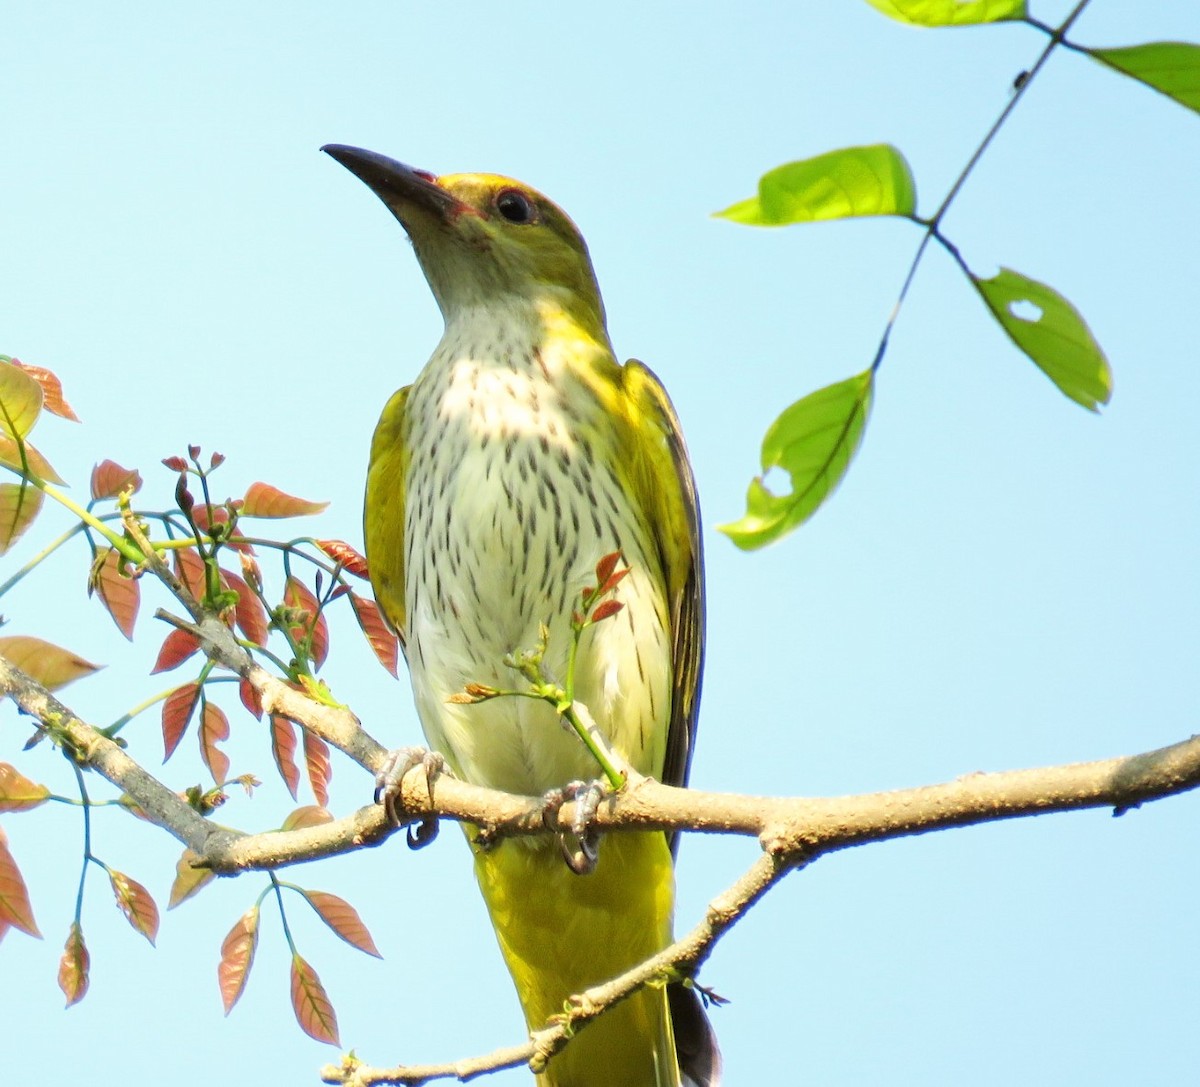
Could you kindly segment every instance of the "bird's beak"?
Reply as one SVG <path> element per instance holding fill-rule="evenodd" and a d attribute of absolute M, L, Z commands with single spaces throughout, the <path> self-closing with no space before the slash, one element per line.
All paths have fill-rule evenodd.
<path fill-rule="evenodd" d="M 428 172 L 415 169 L 380 154 L 347 145 L 329 144 L 320 148 L 353 173 L 373 191 L 405 226 L 409 226 L 406 213 L 415 208 L 422 210 L 445 222 L 465 208 L 459 200 L 438 184 L 436 176 Z"/>

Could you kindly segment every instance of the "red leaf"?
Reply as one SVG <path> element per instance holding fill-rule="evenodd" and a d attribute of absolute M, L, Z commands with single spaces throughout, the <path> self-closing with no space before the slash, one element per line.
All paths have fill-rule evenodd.
<path fill-rule="evenodd" d="M 261 601 L 242 577 L 222 568 L 220 572 L 225 585 L 238 593 L 238 601 L 235 607 L 235 618 L 237 625 L 248 640 L 260 646 L 266 645 L 269 634 L 268 615 Z"/>
<path fill-rule="evenodd" d="M 25 883 L 16 862 L 8 848 L 6 833 L 0 827 L 0 924 L 17 928 L 32 936 L 40 938 L 41 934 L 35 922 Z"/>
<path fill-rule="evenodd" d="M 14 358 L 11 364 L 23 370 L 41 386 L 43 397 L 43 406 L 48 412 L 72 421 L 79 422 L 79 418 L 63 397 L 60 379 L 51 371 L 43 367 L 28 365 Z"/>
<path fill-rule="evenodd" d="M 294 830 L 323 825 L 333 821 L 333 814 L 323 807 L 314 805 L 308 805 L 297 808 L 288 815 L 281 825 L 281 830 Z"/>
<path fill-rule="evenodd" d="M 199 639 L 190 632 L 174 628 L 167 636 L 162 645 L 155 663 L 150 674 L 156 674 L 176 668 L 200 649 Z"/>
<path fill-rule="evenodd" d="M 345 572 L 364 580 L 368 578 L 367 559 L 348 543 L 340 540 L 315 540 L 316 546 L 330 558 L 337 562 Z"/>
<path fill-rule="evenodd" d="M 242 915 L 227 935 L 222 945 L 218 974 L 219 983 L 224 1010 L 227 1016 L 243 993 L 253 961 L 257 943 L 259 912 L 256 905 Z"/>
<path fill-rule="evenodd" d="M 79 922 L 74 922 L 71 927 L 60 961 L 58 975 L 58 984 L 67 998 L 67 1007 L 79 1002 L 86 995 L 89 985 L 90 958 Z"/>
<path fill-rule="evenodd" d="M 127 639 L 132 640 L 136 620 L 140 604 L 140 586 L 138 580 L 123 575 L 118 568 L 119 555 L 115 549 L 110 549 L 99 564 L 93 568 L 93 585 L 102 603 Z"/>
<path fill-rule="evenodd" d="M 259 693 L 246 677 L 239 677 L 239 696 L 243 705 L 256 719 L 261 720 L 263 710 Z"/>
<path fill-rule="evenodd" d="M 621 602 L 614 600 L 605 600 L 594 608 L 591 615 L 592 622 L 599 622 L 609 617 L 618 613 L 624 606 Z"/>
<path fill-rule="evenodd" d="M 159 913 L 153 898 L 144 886 L 122 872 L 110 869 L 109 874 L 110 881 L 118 906 L 133 928 L 144 936 L 153 946 L 159 926 Z"/>
<path fill-rule="evenodd" d="M 112 460 L 106 459 L 93 467 L 90 485 L 92 498 L 96 500 L 115 498 L 128 487 L 135 493 L 142 487 L 142 478 L 137 470 L 125 468 Z"/>
<path fill-rule="evenodd" d="M 46 786 L 35 783 L 22 775 L 10 764 L 0 762 L 0 812 L 16 813 L 30 810 L 41 805 L 51 793 Z"/>
<path fill-rule="evenodd" d="M 65 649 L 36 637 L 15 635 L 0 637 L 0 654 L 10 662 L 48 690 L 57 690 L 76 679 L 92 674 L 102 667 L 89 662 Z"/>
<path fill-rule="evenodd" d="M 288 719 L 272 714 L 271 727 L 272 753 L 280 774 L 293 799 L 297 798 L 299 783 L 299 771 L 295 761 L 296 740 L 295 727 Z"/>
<path fill-rule="evenodd" d="M 211 869 L 198 866 L 194 863 L 200 859 L 198 855 L 189 849 L 185 849 L 176 866 L 176 874 L 169 893 L 168 909 L 172 909 L 194 895 L 216 877 Z"/>
<path fill-rule="evenodd" d="M 219 787 L 225 782 L 229 769 L 229 759 L 216 745 L 228 738 L 230 732 L 228 720 L 224 712 L 217 706 L 205 699 L 202 714 L 199 736 L 201 757 Z"/>
<path fill-rule="evenodd" d="M 618 551 L 607 554 L 598 561 L 595 571 L 598 586 L 603 586 L 613 572 L 622 554 Z"/>
<path fill-rule="evenodd" d="M 305 500 L 288 494 L 266 483 L 254 482 L 247 490 L 241 509 L 242 516 L 265 518 L 284 518 L 305 515 L 318 514 L 328 507 L 329 502 L 317 502 Z"/>
<path fill-rule="evenodd" d="M 18 483 L 0 483 L 0 555 L 6 553 L 19 539 L 32 523 L 43 505 L 43 493 L 26 481 Z"/>
<path fill-rule="evenodd" d="M 214 524 L 221 525 L 229 524 L 229 512 L 224 506 L 210 506 L 201 501 L 196 503 L 192 510 L 192 517 L 198 528 L 205 533 L 209 532 Z"/>
<path fill-rule="evenodd" d="M 329 893 L 317 891 L 303 891 L 302 893 L 326 924 L 344 941 L 372 956 L 382 958 L 369 932 L 354 907 L 340 897 Z"/>
<path fill-rule="evenodd" d="M 380 610 L 374 601 L 358 596 L 352 592 L 349 595 L 358 622 L 378 660 L 392 676 L 397 677 L 399 640 L 388 626 Z"/>
<path fill-rule="evenodd" d="M 291 997 L 297 1020 L 302 1030 L 316 1040 L 335 1045 L 340 1045 L 336 1015 L 327 995 L 315 971 L 304 959 L 294 952 L 291 969 Z"/>
<path fill-rule="evenodd" d="M 308 617 L 303 623 L 292 627 L 289 632 L 298 645 L 303 645 L 308 640 L 309 654 L 314 663 L 315 668 L 319 670 L 328 653 L 328 627 L 317 600 L 311 591 L 297 578 L 293 576 L 288 578 L 284 594 L 284 603 L 290 608 L 306 611 Z"/>
<path fill-rule="evenodd" d="M 176 575 L 198 601 L 203 601 L 207 594 L 206 566 L 204 561 L 194 548 L 183 548 L 174 551 L 173 564 Z"/>
<path fill-rule="evenodd" d="M 200 683 L 193 681 L 178 688 L 170 694 L 164 702 L 162 713 L 162 724 L 164 743 L 164 763 L 171 757 L 182 738 L 190 721 L 200 695 Z"/>
<path fill-rule="evenodd" d="M 187 462 L 183 457 L 177 456 L 172 456 L 163 459 L 162 464 L 170 470 L 180 473 L 186 473 L 188 466 Z"/>
<path fill-rule="evenodd" d="M 613 573 L 600 585 L 599 590 L 600 594 L 606 594 L 612 592 L 616 587 L 629 573 L 630 569 L 627 567 Z"/>
<path fill-rule="evenodd" d="M 304 750 L 309 781 L 315 798 L 322 807 L 328 803 L 328 783 L 332 774 L 328 747 L 325 742 L 306 730 L 302 730 Z"/>

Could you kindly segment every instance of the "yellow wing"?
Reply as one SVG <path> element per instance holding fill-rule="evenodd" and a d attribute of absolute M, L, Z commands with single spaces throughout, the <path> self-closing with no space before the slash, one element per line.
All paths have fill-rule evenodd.
<path fill-rule="evenodd" d="M 411 386 L 407 386 L 394 393 L 385 407 L 373 435 L 364 504 L 364 539 L 371 583 L 377 601 L 404 648 L 406 641 L 405 588 L 405 486 L 409 457 L 405 419 L 405 408 Z"/>
<path fill-rule="evenodd" d="M 704 591 L 702 546 L 695 481 L 679 422 L 666 390 L 653 372 L 638 360 L 629 360 L 621 370 L 627 417 L 631 431 L 632 477 L 643 510 L 652 523 L 667 584 L 673 653 L 672 708 L 662 780 L 668 785 L 686 785 L 694 744 L 704 651 Z"/>

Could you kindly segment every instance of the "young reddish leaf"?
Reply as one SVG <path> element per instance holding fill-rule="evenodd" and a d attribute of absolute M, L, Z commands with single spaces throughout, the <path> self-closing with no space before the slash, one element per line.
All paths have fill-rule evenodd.
<path fill-rule="evenodd" d="M 39 939 L 41 935 L 35 922 L 25 883 L 16 862 L 8 848 L 6 833 L 0 827 L 0 923 L 16 928 Z"/>
<path fill-rule="evenodd" d="M 200 649 L 199 639 L 190 632 L 179 629 L 174 629 L 166 636 L 150 674 L 156 674 L 176 668 Z"/>
<path fill-rule="evenodd" d="M 612 574 L 622 554 L 618 551 L 607 554 L 596 563 L 595 572 L 598 586 L 603 586 Z"/>
<path fill-rule="evenodd" d="M 176 874 L 169 893 L 168 909 L 172 909 L 194 895 L 215 878 L 214 872 L 209 868 L 195 866 L 200 857 L 189 849 L 185 849 L 176 864 Z"/>
<path fill-rule="evenodd" d="M 192 516 L 197 526 L 201 531 L 209 533 L 213 525 L 224 525 L 229 523 L 229 511 L 223 506 L 216 505 L 211 506 L 203 502 L 197 502 L 192 511 Z"/>
<path fill-rule="evenodd" d="M 618 613 L 624 606 L 621 602 L 613 600 L 606 600 L 599 604 L 592 612 L 591 618 L 592 622 L 599 622 Z"/>
<path fill-rule="evenodd" d="M 40 384 L 18 364 L 0 360 L 0 429 L 11 438 L 24 439 L 33 427 L 42 409 L 43 403 L 43 393 Z"/>
<path fill-rule="evenodd" d="M 316 597 L 297 577 L 288 577 L 284 594 L 284 604 L 290 608 L 307 612 L 308 617 L 303 623 L 292 627 L 289 632 L 298 645 L 309 639 L 309 653 L 316 669 L 320 668 L 326 658 L 328 651 L 328 629 L 326 621 Z"/>
<path fill-rule="evenodd" d="M 257 944 L 259 911 L 257 905 L 244 913 L 235 924 L 223 941 L 218 972 L 218 978 L 225 1014 L 228 1015 L 242 994 L 244 990 L 253 961 Z"/>
<path fill-rule="evenodd" d="M 307 770 L 314 797 L 322 807 L 328 803 L 328 783 L 332 774 L 328 747 L 325 742 L 306 730 L 302 730 L 304 750 Z"/>
<path fill-rule="evenodd" d="M 239 696 L 243 705 L 256 719 L 261 720 L 263 710 L 259 693 L 245 676 L 239 678 Z"/>
<path fill-rule="evenodd" d="M 16 441 L 0 430 L 0 463 L 23 475 L 27 472 L 43 480 L 53 483 L 61 484 L 65 482 L 62 478 L 39 451 L 26 440 L 23 445 L 24 459 L 22 459 L 22 450 Z"/>
<path fill-rule="evenodd" d="M 94 567 L 92 584 L 104 606 L 127 639 L 132 640 L 136 620 L 140 604 L 140 586 L 138 580 L 123 575 L 118 568 L 119 555 L 115 549 L 110 549 L 101 561 Z"/>
<path fill-rule="evenodd" d="M 144 886 L 122 872 L 110 869 L 109 873 L 110 881 L 118 907 L 135 930 L 145 936 L 150 943 L 154 945 L 159 925 L 159 913 L 153 898 Z"/>
<path fill-rule="evenodd" d="M 193 681 L 178 688 L 170 694 L 164 702 L 162 713 L 162 726 L 164 742 L 164 763 L 171 757 L 182 738 L 193 714 L 200 695 L 200 683 Z"/>
<path fill-rule="evenodd" d="M 602 595 L 612 592 L 629 573 L 630 569 L 627 567 L 610 574 L 599 586 L 598 592 Z"/>
<path fill-rule="evenodd" d="M 65 649 L 36 637 L 16 635 L 0 637 L 0 655 L 50 691 L 56 690 L 77 679 L 91 674 L 103 667 L 89 662 Z"/>
<path fill-rule="evenodd" d="M 67 999 L 67 1007 L 77 1003 L 86 995 L 89 984 L 90 957 L 79 922 L 75 922 L 71 926 L 60 961 L 58 975 L 58 984 Z"/>
<path fill-rule="evenodd" d="M 31 810 L 45 802 L 51 791 L 45 786 L 34 782 L 20 774 L 11 764 L 0 763 L 0 812 L 21 812 Z"/>
<path fill-rule="evenodd" d="M 238 600 L 234 610 L 236 624 L 248 640 L 260 646 L 266 645 L 269 634 L 269 628 L 266 610 L 261 601 L 242 577 L 222 568 L 220 574 L 226 587 L 238 592 Z"/>
<path fill-rule="evenodd" d="M 242 516 L 265 518 L 284 518 L 297 516 L 319 514 L 330 504 L 326 501 L 322 502 L 309 501 L 288 494 L 266 483 L 254 482 L 247 490 L 241 509 Z"/>
<path fill-rule="evenodd" d="M 0 556 L 11 548 L 30 526 L 43 505 L 43 493 L 26 481 L 0 484 Z"/>
<path fill-rule="evenodd" d="M 294 952 L 291 969 L 291 997 L 297 1020 L 302 1030 L 316 1040 L 334 1045 L 340 1045 L 336 1015 L 327 995 L 315 971 L 304 959 Z"/>
<path fill-rule="evenodd" d="M 201 719 L 199 735 L 201 757 L 219 787 L 224 783 L 229 771 L 229 759 L 216 745 L 228 738 L 230 732 L 228 720 L 224 712 L 217 706 L 205 699 Z"/>
<path fill-rule="evenodd" d="M 161 463 L 170 470 L 182 474 L 186 473 L 188 466 L 187 462 L 183 457 L 177 456 L 171 456 L 163 459 Z"/>
<path fill-rule="evenodd" d="M 281 825 L 282 830 L 295 830 L 324 825 L 333 821 L 333 815 L 326 808 L 314 805 L 300 806 L 290 813 Z"/>
<path fill-rule="evenodd" d="M 110 459 L 106 459 L 93 467 L 90 484 L 92 499 L 97 500 L 114 498 L 128 488 L 135 494 L 142 486 L 142 478 L 137 470 L 125 468 Z"/>
<path fill-rule="evenodd" d="M 340 540 L 315 540 L 317 547 L 330 558 L 339 563 L 343 571 L 364 580 L 368 578 L 367 559 L 348 543 Z"/>
<path fill-rule="evenodd" d="M 205 562 L 194 548 L 183 548 L 175 551 L 173 557 L 173 564 L 176 575 L 197 600 L 203 600 L 206 595 L 207 584 Z"/>
<path fill-rule="evenodd" d="M 79 418 L 63 397 L 61 382 L 57 375 L 44 367 L 28 365 L 15 358 L 10 361 L 36 381 L 42 389 L 44 409 L 51 413 L 71 421 L 79 422 Z"/>
<path fill-rule="evenodd" d="M 398 662 L 399 640 L 387 625 L 380 610 L 374 601 L 361 597 L 351 592 L 349 595 L 353 609 L 360 626 L 377 658 L 387 671 L 396 677 Z"/>
<path fill-rule="evenodd" d="M 355 908 L 340 897 L 329 893 L 317 891 L 302 891 L 304 896 L 327 925 L 344 941 L 368 954 L 378 958 L 382 958 L 370 934 Z"/>
<path fill-rule="evenodd" d="M 299 783 L 299 771 L 295 761 L 296 740 L 295 727 L 289 719 L 276 715 L 271 716 L 271 731 L 272 753 L 280 774 L 293 799 L 297 799 Z"/>

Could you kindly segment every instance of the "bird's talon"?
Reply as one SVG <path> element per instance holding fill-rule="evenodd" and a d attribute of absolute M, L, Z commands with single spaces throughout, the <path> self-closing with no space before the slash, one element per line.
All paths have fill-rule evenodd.
<path fill-rule="evenodd" d="M 402 781 L 409 771 L 420 765 L 424 768 L 430 800 L 433 800 L 433 781 L 439 774 L 448 773 L 444 756 L 437 752 L 423 748 L 405 746 L 388 752 L 385 763 L 376 774 L 374 797 L 375 802 L 383 805 L 388 820 L 394 827 L 402 824 Z M 423 821 L 420 828 L 414 833 L 410 828 L 409 841 L 411 847 L 416 848 L 429 843 L 436 836 L 436 817 Z M 425 828 L 431 822 L 435 825 L 432 831 Z"/>
<path fill-rule="evenodd" d="M 603 785 L 597 781 L 588 782 L 574 781 L 561 788 L 550 789 L 543 797 L 542 819 L 547 828 L 555 831 L 564 861 L 572 872 L 581 875 L 594 871 L 598 862 L 599 846 L 599 834 L 588 828 L 604 795 Z M 575 802 L 576 808 L 569 832 L 558 828 L 558 814 L 567 802 Z"/>
<path fill-rule="evenodd" d="M 406 830 L 406 840 L 410 850 L 419 850 L 432 843 L 438 835 L 440 825 L 437 816 L 430 816 L 418 822 L 409 824 Z"/>

